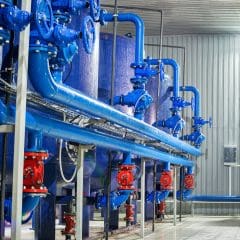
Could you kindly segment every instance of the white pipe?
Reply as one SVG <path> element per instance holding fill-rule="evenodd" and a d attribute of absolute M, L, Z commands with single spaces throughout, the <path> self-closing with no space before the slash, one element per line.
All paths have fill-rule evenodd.
<path fill-rule="evenodd" d="M 232 168 L 233 167 L 229 166 L 229 196 L 233 195 L 232 194 Z"/>
<path fill-rule="evenodd" d="M 145 221 L 145 161 L 142 157 L 141 162 L 141 167 L 142 171 L 141 176 L 141 230 L 140 235 L 142 239 L 144 239 L 144 235 Z"/>
<path fill-rule="evenodd" d="M 79 156 L 77 168 L 77 182 L 76 201 L 76 239 L 78 240 L 82 240 L 82 234 L 83 216 L 83 170 L 84 158 L 84 154 L 86 150 L 83 146 L 80 145 L 79 148 Z"/>
<path fill-rule="evenodd" d="M 24 156 L 25 129 L 26 103 L 27 83 L 29 44 L 29 39 L 30 25 L 25 30 L 20 33 L 19 47 L 18 64 L 17 92 L 16 101 L 16 121 L 15 125 L 14 146 L 14 162 L 13 175 L 12 198 L 12 215 L 11 238 L 13 240 L 21 240 L 21 230 L 22 212 L 23 178 Z M 29 12 L 31 12 L 31 1 L 27 0 L 22 0 L 22 10 Z"/>

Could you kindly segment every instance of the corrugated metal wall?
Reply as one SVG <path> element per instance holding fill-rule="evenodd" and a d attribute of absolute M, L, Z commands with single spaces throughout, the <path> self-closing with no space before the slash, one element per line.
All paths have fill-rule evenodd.
<path fill-rule="evenodd" d="M 186 50 L 185 85 L 193 85 L 200 89 L 202 99 L 201 103 L 202 111 L 202 116 L 205 118 L 212 116 L 213 120 L 213 128 L 204 127 L 204 133 L 207 139 L 202 148 L 205 155 L 198 159 L 195 194 L 228 194 L 228 168 L 224 166 L 224 158 L 223 151 L 225 145 L 237 145 L 237 157 L 239 165 L 240 127 L 240 35 L 179 35 L 175 36 L 165 36 L 162 44 L 184 46 Z M 206 214 L 240 214 L 240 204 L 196 204 L 196 212 Z M 183 68 L 183 49 L 163 48 L 163 57 L 176 59 L 179 63 Z M 240 168 L 234 168 L 232 172 L 232 195 L 240 195 Z M 145 46 L 146 55 L 158 57 L 158 47 Z M 158 37 L 146 37 L 146 43 L 152 43 L 157 44 L 159 41 Z M 191 110 L 186 111 L 188 126 L 191 121 Z M 183 76 L 181 73 L 181 80 L 183 83 Z"/>

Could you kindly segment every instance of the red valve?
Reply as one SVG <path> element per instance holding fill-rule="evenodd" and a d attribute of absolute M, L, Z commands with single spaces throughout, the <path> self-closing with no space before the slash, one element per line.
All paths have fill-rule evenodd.
<path fill-rule="evenodd" d="M 172 188 L 172 181 L 173 183 L 172 177 L 172 173 L 169 171 L 163 171 L 161 174 L 160 181 L 161 189 L 164 190 L 171 190 Z"/>
<path fill-rule="evenodd" d="M 48 153 L 46 152 L 25 152 L 24 156 L 25 156 L 24 164 L 23 179 L 23 191 L 24 193 L 45 195 L 48 191 L 47 188 L 43 185 L 44 171 L 44 160 L 48 158 Z"/>
<path fill-rule="evenodd" d="M 159 205 L 158 203 L 158 209 L 157 207 L 158 214 L 164 215 L 165 213 L 166 206 L 166 202 L 165 201 L 161 201 Z"/>
<path fill-rule="evenodd" d="M 75 214 L 73 213 L 64 213 L 64 219 L 66 226 L 65 224 L 65 228 L 66 229 L 62 230 L 62 235 L 75 235 L 75 227 L 76 223 L 75 218 Z"/>
<path fill-rule="evenodd" d="M 133 190 L 134 188 L 133 184 L 134 182 L 133 168 L 134 170 L 135 166 L 133 165 L 121 165 L 119 169 L 118 175 L 117 176 L 117 180 L 119 185 L 118 189 L 121 190 Z"/>
<path fill-rule="evenodd" d="M 186 174 L 184 178 L 184 187 L 187 189 L 194 189 L 194 175 L 192 174 Z"/>
<path fill-rule="evenodd" d="M 125 204 L 126 212 L 126 217 L 124 219 L 125 221 L 132 222 L 134 221 L 134 212 L 135 214 L 134 209 L 134 205 L 130 204 Z"/>

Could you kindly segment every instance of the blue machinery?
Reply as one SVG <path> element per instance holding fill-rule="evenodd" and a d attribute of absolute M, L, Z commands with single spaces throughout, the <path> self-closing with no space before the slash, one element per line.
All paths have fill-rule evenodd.
<path fill-rule="evenodd" d="M 114 97 L 114 105 L 122 105 L 133 108 L 134 117 L 125 114 L 108 105 L 90 97 L 74 88 L 65 84 L 64 80 L 65 68 L 74 61 L 74 57 L 80 50 L 79 45 L 83 47 L 87 54 L 93 53 L 97 37 L 96 25 L 114 21 L 114 15 L 101 9 L 98 0 L 83 1 L 79 0 L 64 1 L 56 0 L 32 0 L 32 12 L 20 10 L 11 0 L 6 1 L 0 0 L 0 44 L 7 48 L 11 38 L 11 32 L 20 32 L 30 25 L 29 58 L 28 68 L 29 80 L 35 91 L 28 94 L 28 99 L 26 117 L 26 127 L 28 131 L 28 145 L 25 152 L 29 151 L 32 158 L 26 153 L 25 157 L 30 161 L 24 163 L 24 189 L 14 189 L 23 196 L 22 215 L 28 215 L 27 220 L 31 218 L 32 214 L 37 206 L 46 200 L 41 198 L 46 195 L 47 191 L 44 185 L 49 174 L 47 170 L 44 177 L 44 164 L 36 163 L 33 159 L 40 156 L 47 156 L 42 153 L 44 141 L 42 135 L 57 139 L 63 139 L 69 143 L 84 145 L 91 145 L 119 151 L 124 153 L 119 165 L 118 181 L 119 187 L 112 192 L 109 199 L 111 208 L 116 208 L 125 203 L 134 191 L 133 157 L 152 159 L 163 164 L 160 180 L 161 187 L 160 191 L 149 193 L 146 197 L 146 202 L 155 200 L 158 205 L 165 200 L 171 191 L 172 182 L 171 173 L 171 165 L 178 165 L 186 167 L 183 192 L 178 192 L 178 198 L 182 196 L 183 200 L 214 200 L 239 201 L 239 197 L 215 196 L 191 196 L 194 185 L 194 162 L 188 158 L 189 154 L 196 157 L 201 155 L 200 147 L 205 138 L 201 131 L 203 125 L 211 123 L 211 119 L 206 121 L 200 115 L 200 95 L 197 89 L 191 86 L 179 86 L 179 66 L 173 59 L 158 59 L 144 58 L 144 23 L 140 17 L 132 13 L 119 13 L 116 21 L 133 23 L 136 29 L 135 40 L 135 58 L 130 67 L 134 70 L 134 75 L 130 80 L 133 87 L 132 91 Z M 174 93 L 171 97 L 172 105 L 170 109 L 171 117 L 167 119 L 161 119 L 152 126 L 143 121 L 145 113 L 154 100 L 145 89 L 148 79 L 154 76 L 160 81 L 164 76 L 164 68 L 167 64 L 173 68 L 174 75 L 172 88 L 168 89 Z M 15 89 L 1 77 L 1 82 L 4 86 L 1 96 L 0 109 L 0 124 L 5 125 L 15 125 L 15 117 L 18 113 L 18 103 L 15 108 Z M 19 230 L 19 220 L 23 217 L 14 215 L 12 208 L 14 198 L 9 191 L 5 201 L 5 219 L 12 223 L 12 239 L 16 239 L 16 234 Z M 194 109 L 193 124 L 192 123 L 193 132 L 184 136 L 179 136 L 185 124 L 180 114 L 182 109 L 191 105 Z M 107 207 L 107 196 L 101 193 L 90 199 L 96 207 Z M 66 224 L 65 233 L 67 238 L 75 234 L 71 221 L 74 214 L 65 215 Z M 81 18 L 80 29 L 75 30 L 68 27 L 73 15 Z M 194 93 L 194 104 L 186 101 L 180 96 L 180 91 L 190 91 Z M 44 152 L 49 151 L 50 155 L 55 153 L 56 141 L 54 147 L 44 148 Z M 6 92 L 11 95 L 10 101 L 4 103 L 3 97 Z M 171 130 L 171 135 L 157 128 L 167 128 Z M 76 123 L 76 119 L 83 119 L 84 124 Z M 132 218 L 131 209 L 127 209 L 128 217 Z M 82 238 L 77 225 L 77 237 Z M 52 239 L 54 235 L 48 235 L 47 239 Z M 85 169 L 92 167 L 85 163 Z M 75 200 L 71 196 L 67 202 Z M 64 112 L 64 119 L 59 112 Z M 76 169 L 81 169 L 78 163 Z M 82 214 L 81 209 L 76 209 Z M 80 196 L 76 196 L 76 202 Z M 189 141 L 191 145 L 183 140 Z M 77 179 L 81 179 L 79 174 Z"/>

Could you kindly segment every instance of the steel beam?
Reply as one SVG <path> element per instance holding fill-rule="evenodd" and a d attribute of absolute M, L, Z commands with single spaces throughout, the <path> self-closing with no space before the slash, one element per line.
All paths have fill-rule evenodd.
<path fill-rule="evenodd" d="M 21 240 L 21 232 L 22 210 L 22 201 L 23 179 L 24 151 L 25 131 L 26 100 L 27 85 L 28 67 L 29 40 L 30 25 L 25 30 L 20 33 L 19 47 L 18 64 L 17 92 L 16 101 L 16 116 L 14 146 L 14 161 L 13 176 L 12 199 L 13 197 L 12 206 L 12 215 L 11 238 L 13 240 Z M 31 12 L 31 1 L 27 0 L 22 0 L 22 10 L 29 12 Z"/>

